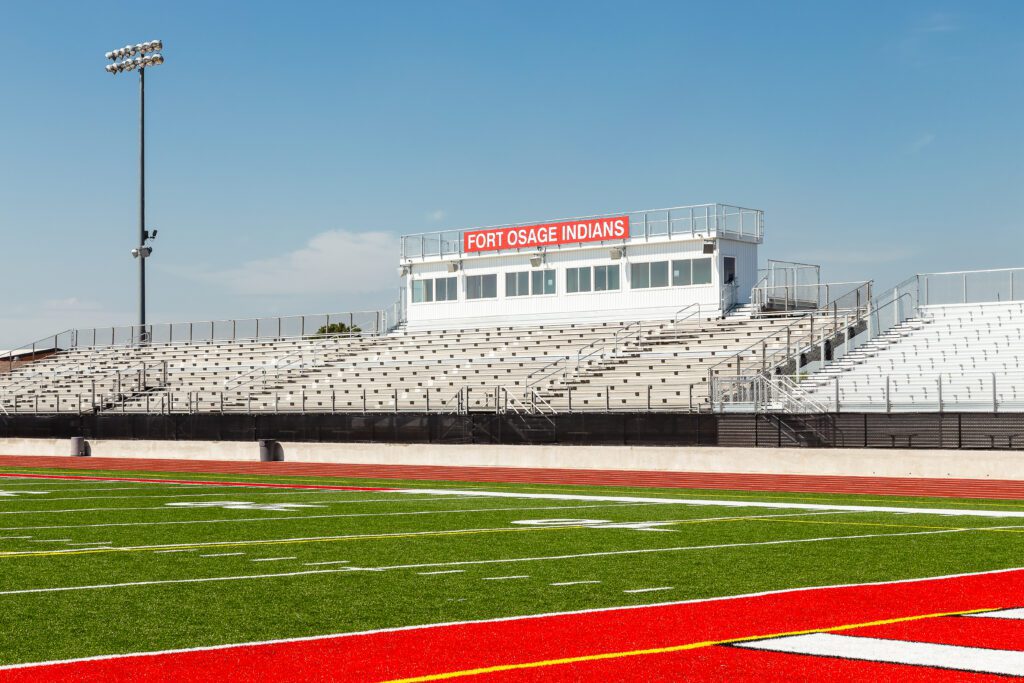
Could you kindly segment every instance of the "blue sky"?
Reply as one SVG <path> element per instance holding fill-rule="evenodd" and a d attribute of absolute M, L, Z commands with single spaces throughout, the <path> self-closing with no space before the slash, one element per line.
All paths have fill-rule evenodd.
<path fill-rule="evenodd" d="M 377 308 L 393 301 L 399 233 L 718 201 L 766 209 L 765 257 L 821 262 L 827 280 L 873 279 L 883 288 L 916 272 L 1024 265 L 1024 2 L 519 2 L 185 2 L 118 5 L 76 2 L 1 3 L 0 56 L 0 264 L 8 295 L 0 298 L 0 349 L 75 325 L 129 324 L 135 317 L 135 264 L 129 255 L 136 232 L 136 76 L 103 73 L 106 49 L 161 37 L 167 62 L 148 73 L 148 217 L 160 234 L 150 266 L 149 315 L 151 322 Z"/>

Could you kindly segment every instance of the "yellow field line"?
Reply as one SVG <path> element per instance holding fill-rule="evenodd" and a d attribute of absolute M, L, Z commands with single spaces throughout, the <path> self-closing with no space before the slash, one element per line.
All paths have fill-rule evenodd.
<path fill-rule="evenodd" d="M 752 521 L 793 523 L 798 524 L 820 524 L 839 525 L 885 527 L 913 529 L 946 530 L 968 530 L 1016 533 L 1024 533 L 1024 529 L 1011 529 L 994 527 L 934 526 L 887 523 L 863 522 L 848 522 L 817 520 L 794 520 L 783 517 L 775 518 L 752 518 Z"/>
<path fill-rule="evenodd" d="M 384 683 L 421 683 L 509 671 L 640 656 L 671 653 L 745 642 L 819 633 L 843 631 L 862 628 L 887 625 L 934 618 L 972 614 L 994 611 L 1001 608 L 986 608 L 981 609 L 920 615 L 814 629 L 742 637 L 712 641 L 705 641 L 665 647 L 587 655 L 514 664 L 500 665 L 440 673 L 401 679 L 390 679 Z"/>

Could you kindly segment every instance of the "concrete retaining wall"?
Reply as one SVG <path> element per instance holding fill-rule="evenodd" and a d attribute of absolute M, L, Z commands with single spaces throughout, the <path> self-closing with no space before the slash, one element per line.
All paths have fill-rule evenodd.
<path fill-rule="evenodd" d="M 329 463 L 443 466 L 516 467 L 721 473 L 741 473 L 1024 480 L 1024 459 L 1019 452 L 944 450 L 676 447 L 608 446 L 539 446 L 346 443 L 282 443 L 285 461 Z M 129 458 L 206 459 L 233 461 L 258 461 L 259 455 L 257 442 L 94 440 L 89 443 L 92 456 Z M 69 456 L 70 442 L 65 439 L 0 439 L 0 455 Z"/>

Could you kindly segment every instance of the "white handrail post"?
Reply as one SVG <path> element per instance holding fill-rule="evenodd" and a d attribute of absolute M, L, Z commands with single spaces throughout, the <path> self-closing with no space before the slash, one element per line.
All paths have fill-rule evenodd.
<path fill-rule="evenodd" d="M 993 410 L 993 414 L 998 412 L 997 384 L 996 374 L 994 371 L 992 374 L 992 392 Z"/>

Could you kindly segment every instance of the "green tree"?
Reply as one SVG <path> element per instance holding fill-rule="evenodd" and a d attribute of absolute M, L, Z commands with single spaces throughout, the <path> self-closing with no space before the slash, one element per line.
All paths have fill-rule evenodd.
<path fill-rule="evenodd" d="M 315 336 L 320 337 L 324 336 L 341 335 L 357 334 L 362 332 L 361 328 L 356 324 L 350 325 L 343 323 L 332 323 L 319 328 Z"/>

